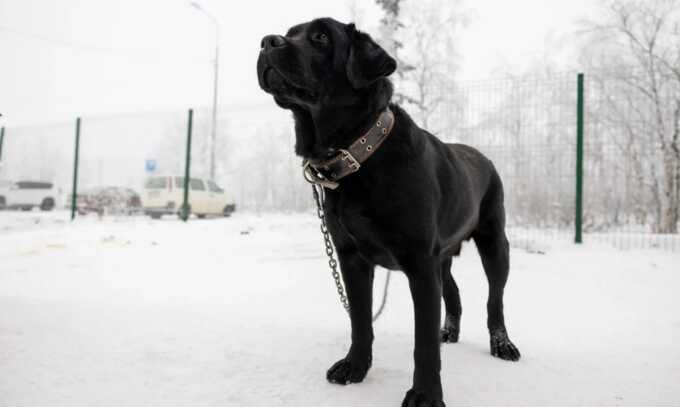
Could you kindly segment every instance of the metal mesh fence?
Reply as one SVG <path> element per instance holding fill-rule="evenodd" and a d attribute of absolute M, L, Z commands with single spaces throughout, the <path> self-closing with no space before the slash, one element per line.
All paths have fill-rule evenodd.
<path fill-rule="evenodd" d="M 141 199 L 145 181 L 151 174 L 146 167 L 148 161 L 154 161 L 155 173 L 174 174 L 183 174 L 186 131 L 186 112 L 173 112 L 151 113 L 98 117 L 81 117 L 77 193 L 78 212 L 83 215 L 93 211 L 99 214 L 142 214 L 143 210 Z M 53 216 L 69 218 L 72 200 L 76 144 L 76 120 L 69 122 L 9 128 L 5 131 L 0 179 L 4 180 L 5 186 L 0 194 L 4 196 L 6 209 L 53 211 Z M 47 199 L 54 199 L 54 207 L 40 205 Z"/>
<path fill-rule="evenodd" d="M 591 239 L 611 243 L 621 248 L 654 247 L 676 251 L 680 251 L 680 236 L 678 232 L 680 212 L 680 142 L 678 135 L 680 128 L 680 88 L 677 81 L 670 81 L 649 73 L 624 70 L 617 72 L 598 73 L 586 76 L 586 131 L 585 156 L 584 227 Z"/>
<path fill-rule="evenodd" d="M 397 98 L 418 123 L 444 141 L 471 144 L 492 159 L 504 182 L 509 236 L 513 245 L 541 251 L 543 241 L 573 242 L 576 224 L 577 106 L 577 77 L 576 73 L 548 73 L 464 83 L 454 86 L 413 86 L 397 83 Z M 586 77 L 582 219 L 583 241 L 610 243 L 623 249 L 652 247 L 680 251 L 679 221 L 680 217 L 680 88 L 661 84 L 651 94 L 645 73 L 587 73 Z M 166 112 L 82 118 L 78 193 L 85 196 L 106 188 L 122 193 L 143 195 L 149 176 L 173 176 L 172 186 L 184 173 L 187 126 L 187 111 Z M 280 121 L 265 121 L 262 109 L 242 109 L 225 112 L 219 119 L 216 181 L 241 209 L 260 211 L 295 211 L 311 209 L 310 187 L 301 178 L 300 159 L 293 154 L 294 136 L 289 115 L 279 116 Z M 55 207 L 67 218 L 73 179 L 75 122 L 4 129 L 0 180 L 54 183 Z M 209 182 L 210 111 L 199 110 L 194 113 L 191 176 Z M 109 207 L 109 212 L 120 213 L 120 208 Z M 0 185 L 0 197 L 8 189 Z"/>
<path fill-rule="evenodd" d="M 302 178 L 301 158 L 295 155 L 294 148 L 295 139 L 291 117 L 280 109 L 268 106 L 264 109 L 241 110 L 232 112 L 229 121 L 229 146 L 225 166 L 225 184 L 233 187 L 239 206 L 258 212 L 265 211 L 301 211 L 311 209 L 313 204 L 310 185 Z M 279 121 L 266 119 L 278 116 Z"/>
<path fill-rule="evenodd" d="M 86 191 L 90 189 L 108 186 L 117 186 L 139 190 L 148 174 L 145 166 L 146 160 L 155 160 L 156 172 L 164 174 L 183 174 L 183 161 L 186 132 L 186 112 L 173 112 L 99 118 L 82 117 L 80 149 L 79 190 Z"/>
<path fill-rule="evenodd" d="M 505 200 L 509 238 L 514 246 L 536 249 L 544 239 L 569 241 L 573 239 L 575 203 L 576 99 L 576 75 L 560 74 L 543 77 L 517 77 L 462 83 L 453 89 L 406 87 L 406 91 L 416 92 L 417 98 L 407 96 L 406 100 L 420 100 L 426 103 L 407 103 L 416 120 L 445 142 L 468 144 L 478 149 L 492 160 L 504 182 Z"/>
<path fill-rule="evenodd" d="M 31 181 L 40 181 L 53 183 L 54 187 L 50 194 L 54 201 L 55 209 L 66 209 L 68 192 L 72 181 L 72 168 L 74 149 L 74 124 L 68 123 L 57 123 L 46 126 L 30 126 L 5 129 L 2 146 L 2 160 L 0 164 L 0 193 L 3 206 L 13 204 L 8 196 L 11 187 L 10 182 Z M 24 206 L 15 208 L 20 211 L 30 209 Z"/>
<path fill-rule="evenodd" d="M 577 129 L 577 73 L 545 73 L 547 74 L 463 83 L 454 88 L 401 86 L 407 95 L 404 99 L 415 119 L 444 141 L 465 143 L 474 146 L 491 158 L 504 181 L 509 234 L 512 245 L 540 250 L 541 243 L 550 240 L 573 241 L 575 237 Z M 646 92 L 644 75 L 628 73 L 619 76 L 599 72 L 586 75 L 585 88 L 583 191 L 583 240 L 607 243 L 623 249 L 652 247 L 680 251 L 678 223 L 680 176 L 680 146 L 677 136 L 680 113 L 680 91 L 676 88 L 661 89 L 657 95 Z"/>

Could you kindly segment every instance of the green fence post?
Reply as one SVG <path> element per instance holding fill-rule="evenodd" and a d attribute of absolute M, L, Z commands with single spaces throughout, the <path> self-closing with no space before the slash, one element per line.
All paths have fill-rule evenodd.
<path fill-rule="evenodd" d="M 74 164 L 73 181 L 71 203 L 71 218 L 72 222 L 75 219 L 77 210 L 77 190 L 78 180 L 79 158 L 80 131 L 81 127 L 81 119 L 79 116 L 76 121 L 75 149 Z"/>
<path fill-rule="evenodd" d="M 584 74 L 579 72 L 577 79 L 577 133 L 576 156 L 576 191 L 575 214 L 575 243 L 580 244 L 582 242 L 583 190 L 583 167 L 584 145 Z"/>
<path fill-rule="evenodd" d="M 5 128 L 3 127 L 1 128 L 0 129 L 0 162 L 2 161 L 3 143 L 4 142 Z"/>
<path fill-rule="evenodd" d="M 180 213 L 182 220 L 186 222 L 188 219 L 190 214 L 189 199 L 189 191 L 190 169 L 191 155 L 192 133 L 193 109 L 189 109 L 188 119 L 187 136 L 186 152 L 185 165 L 185 172 L 184 183 L 183 200 L 182 207 Z"/>

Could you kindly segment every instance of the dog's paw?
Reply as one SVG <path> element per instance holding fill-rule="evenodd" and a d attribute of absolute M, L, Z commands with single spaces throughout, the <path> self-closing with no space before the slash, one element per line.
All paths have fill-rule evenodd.
<path fill-rule="evenodd" d="M 402 403 L 402 407 L 445 407 L 445 404 L 442 399 L 443 398 L 430 395 L 425 392 L 410 389 L 407 393 Z"/>
<path fill-rule="evenodd" d="M 504 360 L 517 361 L 520 359 L 521 355 L 518 349 L 510 340 L 505 329 L 501 328 L 492 331 L 490 334 L 490 349 L 491 355 Z"/>
<path fill-rule="evenodd" d="M 459 330 L 444 326 L 440 331 L 440 334 L 441 342 L 446 343 L 454 343 L 458 342 L 459 338 Z"/>
<path fill-rule="evenodd" d="M 353 361 L 348 357 L 347 357 L 335 363 L 327 372 L 327 380 L 332 383 L 344 385 L 348 383 L 357 383 L 363 381 L 371 365 L 371 360 L 369 357 L 367 362 Z"/>
<path fill-rule="evenodd" d="M 451 315 L 447 315 L 445 320 L 444 327 L 440 331 L 440 336 L 441 342 L 448 343 L 454 343 L 458 342 L 459 338 L 460 330 L 460 317 L 457 318 Z"/>

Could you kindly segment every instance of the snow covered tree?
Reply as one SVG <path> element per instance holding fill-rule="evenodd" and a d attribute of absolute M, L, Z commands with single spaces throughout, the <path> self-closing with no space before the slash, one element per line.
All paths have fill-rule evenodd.
<path fill-rule="evenodd" d="M 652 205 L 654 213 L 653 231 L 659 233 L 677 233 L 680 216 L 680 2 L 676 0 L 653 0 L 647 1 L 617 0 L 608 3 L 605 16 L 601 21 L 587 23 L 587 40 L 589 45 L 584 53 L 584 58 L 591 71 L 597 72 L 590 92 L 597 95 L 601 103 L 594 115 L 609 125 L 608 129 L 603 130 L 628 157 L 635 167 L 630 179 L 635 181 L 635 187 L 649 191 L 652 200 L 637 202 L 638 205 Z"/>
<path fill-rule="evenodd" d="M 466 17 L 460 10 L 458 1 L 429 0 L 409 3 L 404 7 L 404 50 L 403 57 L 407 69 L 403 71 L 402 83 L 405 88 L 403 92 L 405 100 L 416 108 L 416 115 L 421 125 L 436 134 L 449 127 L 446 118 L 450 116 L 450 112 L 438 112 L 444 103 L 449 108 L 459 106 L 462 101 L 461 95 L 455 95 L 456 77 L 459 67 L 459 58 L 456 45 L 456 36 L 465 23 Z"/>
<path fill-rule="evenodd" d="M 382 8 L 384 15 L 380 21 L 378 41 L 381 45 L 397 62 L 397 69 L 395 73 L 398 78 L 402 77 L 404 72 L 408 70 L 409 66 L 401 58 L 400 49 L 404 47 L 399 37 L 400 31 L 405 27 L 401 20 L 401 4 L 404 0 L 376 0 L 376 3 Z"/>
<path fill-rule="evenodd" d="M 458 1 L 429 0 L 405 2 L 401 0 L 375 0 L 385 13 L 381 21 L 379 42 L 397 61 L 398 65 L 394 80 L 396 85 L 395 102 L 409 105 L 415 109 L 414 115 L 419 124 L 437 134 L 450 127 L 446 120 L 447 112 L 441 112 L 445 99 L 450 98 L 447 102 L 453 102 L 452 93 L 455 87 L 455 76 L 458 70 L 458 62 L 455 39 L 459 29 L 465 24 L 465 15 L 460 10 Z M 451 107 L 456 103 L 446 103 Z M 435 128 L 429 127 L 437 122 Z"/>

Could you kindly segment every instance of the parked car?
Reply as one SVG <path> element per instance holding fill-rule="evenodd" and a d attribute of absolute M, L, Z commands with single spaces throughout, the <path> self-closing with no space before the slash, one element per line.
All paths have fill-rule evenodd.
<path fill-rule="evenodd" d="M 76 205 L 79 214 L 96 213 L 100 216 L 106 214 L 117 214 L 132 215 L 138 213 L 142 213 L 142 207 L 140 195 L 130 188 L 111 186 L 87 190 L 77 194 Z"/>
<path fill-rule="evenodd" d="M 5 209 L 13 209 L 30 210 L 37 207 L 44 211 L 49 211 L 54 209 L 58 193 L 52 182 L 36 181 L 22 181 L 16 182 L 0 181 L 0 208 Z"/>
<path fill-rule="evenodd" d="M 143 207 L 146 214 L 156 219 L 166 214 L 174 214 L 181 215 L 181 210 L 183 199 L 184 177 L 176 176 L 155 176 L 149 178 L 146 183 L 142 198 Z M 189 183 L 189 213 L 196 214 L 200 219 L 209 215 L 230 216 L 236 209 L 234 202 L 225 190 L 210 180 L 190 178 Z"/>
<path fill-rule="evenodd" d="M 10 181 L 4 180 L 0 180 L 0 210 L 2 210 L 6 208 L 7 202 L 7 197 L 9 193 L 12 184 Z"/>

